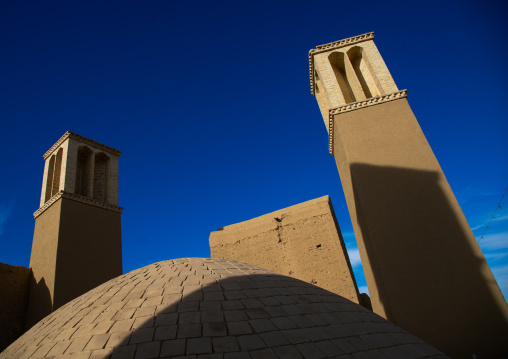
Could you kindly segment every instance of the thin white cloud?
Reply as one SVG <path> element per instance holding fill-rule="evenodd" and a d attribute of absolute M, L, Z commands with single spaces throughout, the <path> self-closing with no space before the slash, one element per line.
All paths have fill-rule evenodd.
<path fill-rule="evenodd" d="M 480 241 L 479 239 L 479 244 L 482 250 L 487 252 L 491 251 L 495 251 L 508 250 L 508 232 L 488 234 L 488 231 Z"/>
<path fill-rule="evenodd" d="M 493 197 L 498 195 L 501 196 L 502 192 L 497 192 L 490 190 L 484 190 L 476 188 L 472 187 L 474 186 L 470 186 L 468 187 L 463 189 L 456 192 L 456 196 L 459 202 L 459 203 L 464 204 L 476 197 Z"/>
<path fill-rule="evenodd" d="M 357 249 L 357 245 L 355 236 L 353 231 L 346 231 L 348 232 L 343 232 L 342 235 L 345 243 L 349 253 L 350 249 L 351 250 Z"/>
<path fill-rule="evenodd" d="M 492 225 L 496 223 L 503 222 L 507 220 L 508 220 L 508 215 L 501 215 L 497 216 L 492 220 L 490 224 Z M 489 222 L 490 218 L 489 216 L 489 220 L 486 221 L 476 226 L 471 228 L 473 231 L 481 228 L 485 228 Z"/>
<path fill-rule="evenodd" d="M 474 231 L 481 228 L 484 228 L 488 222 L 484 223 L 483 223 L 474 227 L 471 227 L 471 230 Z"/>
<path fill-rule="evenodd" d="M 365 293 L 369 294 L 368 287 L 366 286 L 359 286 L 358 289 L 360 293 Z"/>
<path fill-rule="evenodd" d="M 0 236 L 2 235 L 4 231 L 4 227 L 6 222 L 10 215 L 12 206 L 4 203 L 0 204 Z"/>
<path fill-rule="evenodd" d="M 354 232 L 352 231 L 348 231 L 346 232 L 342 232 L 342 235 L 344 239 L 349 239 L 354 238 Z"/>
<path fill-rule="evenodd" d="M 352 267 L 357 267 L 361 266 L 361 261 L 359 251 L 357 248 L 352 248 L 347 250 L 350 261 Z"/>
<path fill-rule="evenodd" d="M 508 257 L 508 251 L 506 252 L 498 252 L 484 253 L 484 255 L 487 260 L 488 261 L 495 260 L 499 260 L 505 257 Z"/>

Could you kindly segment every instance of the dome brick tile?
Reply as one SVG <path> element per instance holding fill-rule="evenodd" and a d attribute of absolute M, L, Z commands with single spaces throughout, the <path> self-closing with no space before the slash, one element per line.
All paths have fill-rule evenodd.
<path fill-rule="evenodd" d="M 227 260 L 187 258 L 156 263 L 115 278 L 68 303 L 42 320 L 0 354 L 0 359 L 13 358 L 34 359 L 38 358 L 127 359 L 174 358 L 180 356 L 210 358 L 352 358 L 433 358 L 445 356 L 431 346 L 364 308 L 322 288 L 254 266 Z"/>

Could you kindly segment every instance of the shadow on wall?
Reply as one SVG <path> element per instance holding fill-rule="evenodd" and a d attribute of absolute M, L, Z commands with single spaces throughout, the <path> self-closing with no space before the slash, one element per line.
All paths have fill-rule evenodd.
<path fill-rule="evenodd" d="M 32 271 L 31 273 L 29 290 L 28 295 L 27 315 L 26 313 L 25 330 L 30 329 L 33 325 L 37 323 L 38 318 L 44 317 L 48 312 L 49 314 L 53 310 L 51 296 L 49 289 L 43 276 L 39 282 L 36 281 Z"/>
<path fill-rule="evenodd" d="M 358 220 L 381 300 L 384 300 L 388 318 L 396 324 L 427 341 L 454 357 L 472 357 L 467 348 L 481 348 L 475 353 L 489 357 L 500 355 L 499 349 L 503 348 L 504 353 L 508 352 L 508 331 L 506 303 L 475 239 L 464 217 L 462 221 L 456 216 L 461 210 L 449 188 L 435 172 L 376 166 L 355 163 L 350 166 Z M 457 352 L 456 348 L 462 348 L 464 352 Z"/>
<path fill-rule="evenodd" d="M 2 351 L 22 334 L 25 330 L 25 322 L 31 271 L 29 268 L 18 266 L 12 266 L 4 263 L 0 263 L 0 352 Z"/>
<path fill-rule="evenodd" d="M 82 354 L 84 358 L 165 358 L 186 355 L 192 358 L 204 354 L 203 358 L 269 358 L 334 357 L 347 353 L 362 353 L 362 357 L 406 357 L 416 358 L 445 356 L 427 344 L 368 310 L 337 295 L 320 288 L 293 278 L 283 276 L 249 265 L 231 261 L 208 259 L 187 259 L 156 263 L 114 279 L 74 300 L 45 318 L 0 355 L 0 358 L 28 357 L 34 353 L 39 357 L 50 357 L 62 354 Z"/>

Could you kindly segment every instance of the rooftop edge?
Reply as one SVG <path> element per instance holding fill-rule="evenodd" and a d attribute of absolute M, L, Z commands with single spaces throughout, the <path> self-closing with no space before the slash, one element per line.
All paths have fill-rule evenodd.
<path fill-rule="evenodd" d="M 70 131 L 68 131 L 43 155 L 43 159 L 46 160 L 63 142 L 69 138 L 72 138 L 89 145 L 107 152 L 116 156 L 120 156 L 122 152 L 116 149 L 93 140 Z"/>

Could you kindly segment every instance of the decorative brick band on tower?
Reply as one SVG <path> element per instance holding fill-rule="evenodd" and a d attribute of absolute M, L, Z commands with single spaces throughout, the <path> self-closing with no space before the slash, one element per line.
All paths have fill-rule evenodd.
<path fill-rule="evenodd" d="M 118 158 L 122 152 L 115 149 L 71 132 L 66 132 L 44 156 L 45 162 L 40 208 L 33 214 L 36 219 L 30 264 L 32 275 L 27 316 L 27 327 L 31 326 L 51 312 L 69 301 L 112 278 L 122 274 L 121 225 L 120 217 L 122 210 L 118 205 Z"/>
<path fill-rule="evenodd" d="M 210 234 L 211 257 L 238 261 L 255 265 L 311 283 L 337 294 L 359 304 L 359 294 L 345 246 L 333 209 L 329 195 L 283 209 L 243 222 L 227 226 Z"/>
<path fill-rule="evenodd" d="M 450 187 L 408 103 L 405 91 L 399 91 L 373 41 L 373 32 L 360 36 L 317 47 L 309 53 L 312 92 L 316 97 L 330 137 L 330 150 L 336 161 L 358 245 L 374 311 L 430 343 L 454 358 L 471 358 L 474 354 L 481 358 L 495 358 L 508 354 L 508 307 Z"/>

